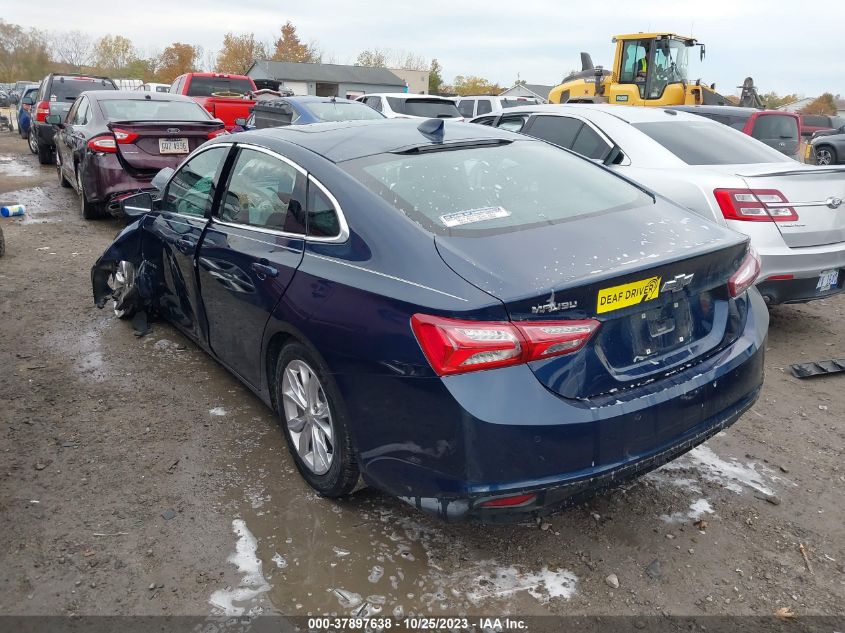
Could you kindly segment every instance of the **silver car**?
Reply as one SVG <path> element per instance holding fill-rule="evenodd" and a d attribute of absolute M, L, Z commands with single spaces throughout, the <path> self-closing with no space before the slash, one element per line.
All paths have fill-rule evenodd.
<path fill-rule="evenodd" d="M 806 302 L 842 292 L 845 269 L 845 167 L 822 167 L 799 164 L 761 142 L 727 126 L 690 114 L 666 109 L 595 104 L 530 106 L 476 118 L 472 122 L 506 128 L 540 138 L 593 159 L 658 193 L 677 202 L 714 221 L 748 235 L 761 260 L 762 269 L 757 286 L 769 304 Z"/>

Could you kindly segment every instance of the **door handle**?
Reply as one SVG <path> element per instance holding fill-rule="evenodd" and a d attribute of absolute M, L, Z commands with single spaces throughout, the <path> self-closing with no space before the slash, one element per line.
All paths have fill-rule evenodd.
<path fill-rule="evenodd" d="M 278 271 L 276 268 L 266 265 L 259 263 L 255 262 L 251 264 L 251 269 L 261 278 L 269 277 L 274 278 L 278 276 Z"/>
<path fill-rule="evenodd" d="M 181 238 L 176 241 L 176 249 L 185 254 L 189 254 L 194 251 L 195 244 L 190 240 L 183 238 Z"/>

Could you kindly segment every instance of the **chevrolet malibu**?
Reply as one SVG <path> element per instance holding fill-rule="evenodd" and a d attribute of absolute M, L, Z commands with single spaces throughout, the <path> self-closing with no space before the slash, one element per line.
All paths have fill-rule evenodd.
<path fill-rule="evenodd" d="M 123 201 L 125 213 L 134 218 L 92 268 L 93 297 L 100 308 L 110 301 L 118 317 L 155 313 L 167 319 L 233 373 L 275 410 L 298 471 L 316 491 L 327 497 L 342 497 L 364 482 L 444 519 L 498 521 L 547 513 L 664 464 L 735 422 L 755 401 L 761 388 L 768 313 L 753 284 L 760 266 L 747 238 L 666 201 L 589 161 L 529 137 L 495 129 L 432 119 L 326 123 L 251 131 L 214 139 L 191 154 L 178 170 L 157 175 L 159 198 L 143 192 Z"/>

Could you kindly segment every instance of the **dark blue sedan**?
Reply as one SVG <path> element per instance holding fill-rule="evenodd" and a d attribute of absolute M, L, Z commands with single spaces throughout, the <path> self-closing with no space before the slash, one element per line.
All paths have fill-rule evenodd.
<path fill-rule="evenodd" d="M 300 125 L 324 122 L 332 122 L 381 119 L 386 118 L 383 114 L 362 103 L 334 97 L 304 96 L 292 96 L 257 102 L 252 113 L 242 127 L 246 130 L 261 129 L 295 124 Z"/>
<path fill-rule="evenodd" d="M 746 239 L 642 189 L 587 160 L 534 139 L 496 129 L 438 120 L 390 120 L 268 129 L 220 137 L 196 150 L 174 174 L 159 174 L 160 200 L 141 193 L 124 201 L 125 214 L 136 219 L 117 238 L 92 269 L 95 302 L 101 307 L 110 299 L 119 317 L 140 311 L 162 315 L 225 366 L 276 411 L 298 469 L 311 486 L 329 498 L 349 494 L 360 480 L 443 518 L 495 521 L 549 512 L 668 462 L 736 421 L 755 402 L 761 388 L 768 313 L 753 284 L 760 266 Z"/>

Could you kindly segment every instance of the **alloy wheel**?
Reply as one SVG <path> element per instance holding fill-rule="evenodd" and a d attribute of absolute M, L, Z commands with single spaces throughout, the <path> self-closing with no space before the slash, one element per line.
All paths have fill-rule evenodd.
<path fill-rule="evenodd" d="M 127 303 L 127 299 L 131 297 L 135 287 L 136 281 L 135 267 L 131 262 L 125 261 L 120 261 L 111 277 L 110 284 L 112 291 L 114 313 L 119 318 L 126 316 L 131 308 Z"/>
<path fill-rule="evenodd" d="M 318 475 L 324 474 L 330 469 L 334 456 L 334 429 L 330 407 L 322 384 L 313 369 L 306 363 L 300 360 L 292 360 L 285 368 L 282 379 L 282 390 L 283 408 L 285 419 L 292 443 L 302 461 L 310 471 Z"/>
<path fill-rule="evenodd" d="M 831 165 L 833 161 L 832 152 L 827 148 L 821 148 L 816 151 L 816 161 L 818 165 Z"/>
<path fill-rule="evenodd" d="M 31 127 L 28 136 L 28 142 L 30 150 L 34 154 L 38 152 L 38 146 L 33 127 Z"/>

